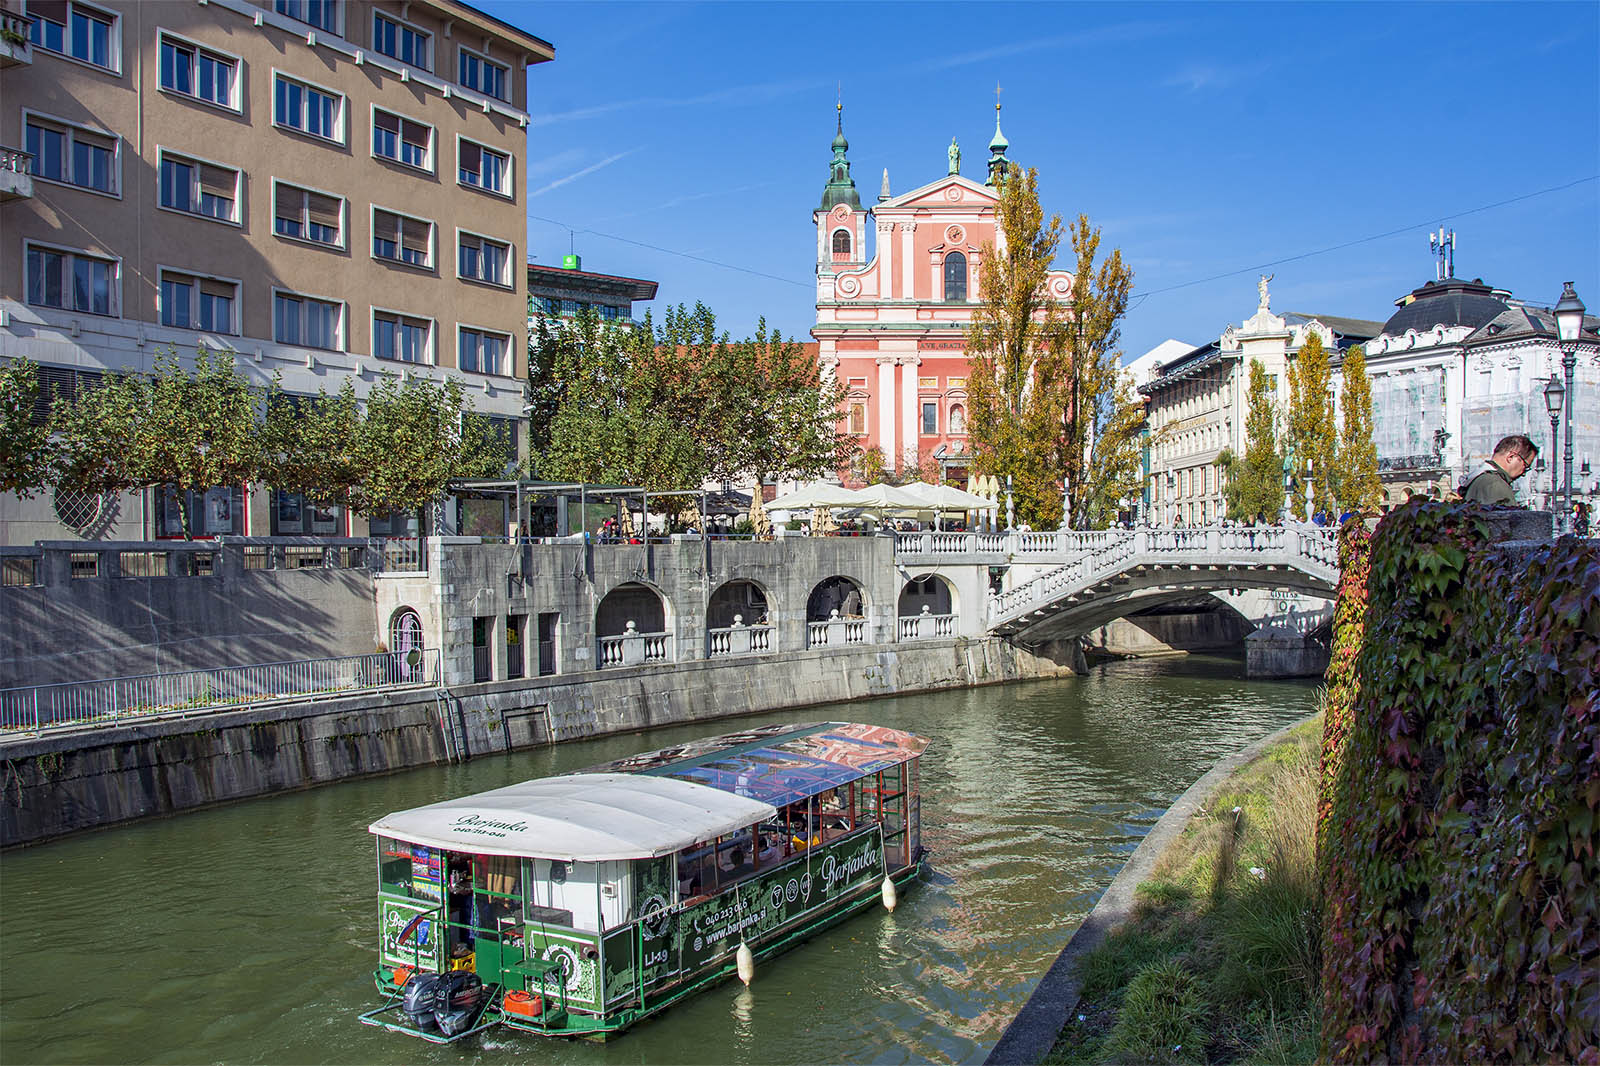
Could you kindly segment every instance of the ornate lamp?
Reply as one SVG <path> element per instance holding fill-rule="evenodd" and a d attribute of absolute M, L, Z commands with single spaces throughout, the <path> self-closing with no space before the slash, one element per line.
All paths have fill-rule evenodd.
<path fill-rule="evenodd" d="M 1564 471 L 1564 513 L 1570 515 L 1572 507 L 1573 411 L 1575 393 L 1574 376 L 1577 343 L 1581 335 L 1585 306 L 1575 292 L 1572 281 L 1564 282 L 1563 294 L 1553 310 L 1557 326 L 1558 337 L 1563 354 L 1562 364 L 1565 381 L 1565 441 L 1563 457 Z"/>
<path fill-rule="evenodd" d="M 1556 508 L 1560 490 L 1556 461 L 1558 438 L 1558 425 L 1563 409 L 1563 402 L 1567 391 L 1559 375 L 1553 372 L 1543 391 L 1551 426 L 1551 458 L 1550 462 L 1551 476 L 1551 508 Z"/>

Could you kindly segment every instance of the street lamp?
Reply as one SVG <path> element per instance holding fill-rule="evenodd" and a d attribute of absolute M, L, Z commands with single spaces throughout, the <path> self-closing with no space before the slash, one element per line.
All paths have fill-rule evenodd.
<path fill-rule="evenodd" d="M 1574 374 L 1576 359 L 1576 346 L 1582 330 L 1585 306 L 1574 291 L 1573 282 L 1564 282 L 1563 292 L 1553 311 L 1556 320 L 1558 336 L 1563 355 L 1562 361 L 1565 383 L 1565 408 L 1564 485 L 1565 497 L 1563 507 L 1563 513 L 1570 516 L 1572 509 L 1573 410 L 1575 393 Z"/>
<path fill-rule="evenodd" d="M 1556 508 L 1560 490 L 1555 459 L 1557 454 L 1558 440 L 1558 423 L 1561 416 L 1566 389 L 1559 374 L 1553 372 L 1543 391 L 1551 426 L 1551 506 L 1552 510 Z"/>

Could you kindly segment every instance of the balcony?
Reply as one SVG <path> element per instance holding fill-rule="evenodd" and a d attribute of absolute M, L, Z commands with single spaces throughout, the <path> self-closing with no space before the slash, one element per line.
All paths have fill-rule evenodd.
<path fill-rule="evenodd" d="M 8 10 L 0 10 L 0 69 L 18 65 L 32 64 L 32 53 L 30 39 L 31 19 Z"/>
<path fill-rule="evenodd" d="M 32 155 L 22 150 L 0 145 L 0 203 L 33 197 Z"/>

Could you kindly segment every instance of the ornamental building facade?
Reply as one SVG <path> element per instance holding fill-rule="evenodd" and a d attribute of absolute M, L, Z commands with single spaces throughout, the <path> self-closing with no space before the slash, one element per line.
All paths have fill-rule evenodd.
<path fill-rule="evenodd" d="M 939 477 L 964 486 L 970 474 L 971 449 L 967 436 L 967 355 L 965 333 L 979 300 L 985 247 L 1004 248 L 995 222 L 1000 180 L 1010 162 L 998 118 L 982 183 L 961 173 L 961 152 L 954 139 L 947 150 L 947 174 L 898 196 L 891 195 L 886 169 L 875 207 L 864 207 L 851 174 L 841 109 L 828 182 L 813 216 L 816 228 L 817 318 L 813 333 L 823 374 L 842 382 L 847 390 L 840 424 L 864 449 L 880 449 L 887 470 L 906 473 L 931 460 L 938 465 Z M 1070 272 L 1049 273 L 1045 286 L 1051 298 L 1066 299 L 1074 282 Z"/>

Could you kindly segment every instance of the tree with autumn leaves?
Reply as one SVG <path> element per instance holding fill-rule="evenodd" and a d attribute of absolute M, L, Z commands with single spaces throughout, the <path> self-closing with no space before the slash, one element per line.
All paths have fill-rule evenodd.
<path fill-rule="evenodd" d="M 1036 170 L 1011 166 L 1001 187 L 997 213 L 998 242 L 984 245 L 980 302 L 967 333 L 970 434 L 978 472 L 1012 480 L 1019 520 L 1039 528 L 1063 525 L 1082 527 L 1102 524 L 1114 516 L 1121 498 L 1140 490 L 1139 434 L 1143 410 L 1120 367 L 1121 351 L 1116 347 L 1133 277 L 1117 249 L 1099 260 L 1100 232 L 1082 215 L 1068 228 L 1075 264 L 1070 292 L 1059 298 L 1045 288 L 1064 232 L 1059 215 L 1045 221 L 1038 197 Z"/>

